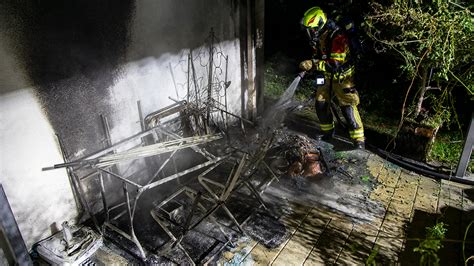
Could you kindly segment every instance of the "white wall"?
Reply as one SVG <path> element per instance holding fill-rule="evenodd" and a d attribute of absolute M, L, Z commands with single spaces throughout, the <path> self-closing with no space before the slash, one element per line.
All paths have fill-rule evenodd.
<path fill-rule="evenodd" d="M 76 221 L 78 213 L 67 175 L 64 170 L 42 171 L 41 168 L 63 162 L 54 134 L 64 132 L 74 132 L 88 135 L 88 127 L 99 127 L 91 124 L 101 111 L 106 113 L 111 126 L 112 141 L 116 142 L 140 130 L 136 102 L 140 99 L 145 115 L 172 103 L 168 96 L 176 98 L 175 85 L 172 79 L 170 67 L 174 75 L 180 98 L 184 98 L 186 91 L 186 76 L 187 56 L 191 48 L 195 54 L 208 48 L 205 43 L 212 26 L 218 39 L 215 44 L 219 50 L 229 56 L 228 78 L 231 82 L 228 93 L 230 111 L 240 114 L 241 103 L 240 50 L 238 35 L 238 10 L 234 1 L 205 0 L 201 1 L 146 0 L 137 1 L 131 24 L 131 43 L 127 49 L 126 62 L 120 66 L 119 73 L 109 87 L 103 88 L 109 93 L 97 95 L 87 90 L 89 83 L 77 85 L 77 80 L 82 80 L 84 73 L 50 84 L 52 88 L 63 86 L 72 88 L 65 97 L 72 101 L 80 97 L 85 108 L 69 110 L 75 118 L 92 117 L 88 120 L 73 119 L 63 126 L 53 122 L 64 109 L 51 114 L 58 99 L 52 99 L 47 109 L 48 102 L 40 102 L 35 85 L 29 80 L 27 72 L 22 68 L 30 62 L 20 63 L 21 55 L 10 48 L 23 45 L 6 38 L 0 38 L 0 136 L 0 181 L 3 185 L 28 248 L 34 243 L 50 234 L 53 223 L 60 225 L 63 220 Z M 68 138 L 77 141 L 73 144 L 66 142 L 67 148 L 75 147 L 70 152 L 77 155 L 91 152 L 99 148 L 93 143 L 86 143 L 87 138 L 77 137 L 74 134 Z M 196 63 L 196 71 L 207 80 L 207 69 L 201 67 Z M 223 80 L 224 73 L 219 73 L 219 78 Z M 59 103 L 67 107 L 68 101 Z M 82 144 L 85 150 L 78 149 Z"/>
<path fill-rule="evenodd" d="M 109 88 L 111 97 L 108 100 L 113 110 L 111 119 L 112 129 L 112 138 L 115 142 L 139 131 L 140 127 L 136 102 L 140 100 L 143 111 L 145 115 L 171 104 L 175 102 L 168 97 L 180 100 L 185 100 L 187 93 L 187 77 L 184 71 L 187 67 L 186 59 L 189 50 L 185 49 L 178 54 L 165 54 L 158 57 L 150 57 L 142 59 L 138 61 L 128 63 L 124 68 L 125 75 L 115 83 L 115 85 Z M 229 67 L 228 80 L 232 81 L 228 89 L 228 106 L 230 111 L 240 115 L 240 86 L 241 82 L 240 77 L 240 71 L 235 71 L 240 68 L 239 57 L 239 49 L 238 40 L 220 43 L 222 50 L 229 53 Z M 200 77 L 206 78 L 205 84 L 207 84 L 207 70 L 198 64 L 196 71 Z M 221 80 L 224 80 L 224 73 L 215 73 L 215 75 L 219 75 Z M 170 66 L 176 83 L 176 89 L 172 77 Z"/>
<path fill-rule="evenodd" d="M 2 71 L 0 103 L 0 183 L 2 183 L 24 239 L 28 247 L 40 239 L 47 237 L 51 233 L 50 228 L 54 227 L 58 228 L 62 221 L 72 219 L 77 215 L 75 204 L 68 178 L 64 170 L 44 172 L 40 169 L 45 166 L 54 164 L 63 161 L 57 146 L 53 131 L 37 100 L 32 88 L 15 89 L 15 86 L 28 84 L 22 72 L 18 70 L 15 59 L 11 57 L 4 45 L 0 42 L 0 54 L 3 59 L 1 67 Z"/>
<path fill-rule="evenodd" d="M 7 196 L 27 246 L 31 246 L 34 242 L 51 234 L 50 228 L 60 228 L 60 224 L 65 220 L 73 219 L 77 214 L 74 200 L 68 178 L 64 170 L 59 170 L 44 172 L 40 169 L 46 166 L 55 164 L 63 160 L 57 147 L 53 131 L 41 108 L 36 99 L 32 89 L 22 89 L 0 96 L 0 126 L 1 138 L 0 181 L 3 185 Z"/>

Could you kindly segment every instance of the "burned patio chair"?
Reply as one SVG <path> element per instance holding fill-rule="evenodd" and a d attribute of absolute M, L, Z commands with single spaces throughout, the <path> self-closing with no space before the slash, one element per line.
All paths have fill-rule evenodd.
<path fill-rule="evenodd" d="M 274 134 L 268 139 L 264 140 L 255 153 L 249 155 L 249 165 L 246 167 L 247 171 L 243 175 L 238 185 L 245 185 L 248 189 L 252 191 L 262 204 L 265 209 L 266 207 L 263 201 L 260 196 L 266 189 L 275 180 L 279 181 L 278 177 L 275 173 L 269 166 L 266 161 L 268 153 L 273 144 L 274 138 Z M 256 181 L 255 175 L 260 171 L 264 171 L 266 174 L 270 175 L 270 179 L 265 179 L 260 182 L 256 185 L 254 185 L 254 181 Z"/>
<path fill-rule="evenodd" d="M 209 202 L 214 203 L 213 194 L 209 197 L 187 186 L 183 187 L 158 203 L 155 203 L 155 207 L 150 212 L 152 217 L 168 236 L 171 240 L 157 250 L 157 255 L 166 255 L 176 248 L 182 251 L 190 262 L 194 263 L 193 259 L 182 244 L 183 238 L 192 230 L 199 226 L 206 219 L 216 226 L 225 240 L 223 247 L 232 243 L 231 237 L 226 233 L 213 215 L 221 206 L 237 226 L 241 229 L 239 224 L 231 213 L 224 204 L 225 200 L 209 206 Z M 241 161 L 235 173 L 231 173 L 231 177 L 227 187 L 225 187 L 222 196 L 228 197 L 234 186 L 242 170 L 245 160 L 245 155 Z M 225 162 L 225 159 L 213 165 L 198 176 L 198 181 L 206 174 Z"/>
<path fill-rule="evenodd" d="M 166 243 L 156 251 L 157 255 L 167 255 L 175 248 L 179 249 L 184 253 L 188 260 L 194 264 L 194 262 L 192 258 L 181 243 L 184 237 L 191 228 L 193 224 L 191 224 L 201 197 L 201 193 L 194 190 L 188 187 L 183 187 L 156 205 L 150 212 L 151 216 L 168 236 L 171 240 Z M 184 210 L 185 206 L 183 203 L 176 200 L 180 195 L 184 195 L 192 201 L 190 208 L 186 211 Z M 178 228 L 177 232 L 173 232 L 174 230 L 170 227 Z"/>
<path fill-rule="evenodd" d="M 249 161 L 247 153 L 243 155 L 237 168 L 232 170 L 229 176 L 223 184 L 217 180 L 206 176 L 212 171 L 225 161 L 222 161 L 206 170 L 198 176 L 198 181 L 210 195 L 214 205 L 214 209 L 222 208 L 226 214 L 239 230 L 241 233 L 245 233 L 242 227 L 242 225 L 245 221 L 241 223 L 238 222 L 235 216 L 229 209 L 226 204 L 229 201 L 231 194 L 238 190 L 244 186 L 249 190 L 251 196 L 253 196 L 266 211 L 268 209 L 264 201 L 260 195 L 269 184 L 268 181 L 260 185 L 259 188 L 264 187 L 260 192 L 252 183 L 252 179 L 262 164 L 268 166 L 263 160 L 268 149 L 268 145 L 264 145 Z M 277 179 L 276 174 L 271 180 Z"/>
<path fill-rule="evenodd" d="M 198 177 L 199 182 L 209 194 L 211 196 L 208 200 L 212 202 L 213 206 L 211 209 L 212 213 L 216 211 L 220 208 L 224 210 L 226 214 L 242 233 L 244 232 L 240 224 L 232 213 L 226 205 L 226 201 L 228 200 L 230 195 L 234 190 L 237 184 L 246 163 L 247 155 L 244 155 L 241 159 L 239 164 L 234 172 L 234 166 L 227 179 L 225 184 L 220 183 L 205 176 L 215 169 L 225 161 L 222 161 L 215 165 L 202 172 Z M 214 190 L 211 186 L 218 188 Z"/>

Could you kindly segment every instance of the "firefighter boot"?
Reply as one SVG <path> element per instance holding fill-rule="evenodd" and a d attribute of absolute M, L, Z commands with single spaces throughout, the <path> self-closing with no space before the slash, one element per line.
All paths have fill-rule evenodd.
<path fill-rule="evenodd" d="M 333 138 L 335 134 L 335 132 L 334 128 L 327 132 L 324 132 L 324 131 L 315 135 L 315 139 L 319 141 L 323 140 L 324 141 L 331 141 Z"/>
<path fill-rule="evenodd" d="M 332 118 L 332 114 L 329 108 L 329 104 L 325 101 L 316 101 L 315 104 L 316 113 L 320 122 L 321 134 L 316 134 L 315 139 L 319 140 L 323 140 L 327 141 L 331 140 L 334 136 L 335 126 Z"/>
<path fill-rule="evenodd" d="M 365 149 L 365 142 L 363 141 L 355 141 L 354 144 L 354 148 L 359 149 Z"/>
<path fill-rule="evenodd" d="M 362 123 L 357 107 L 352 105 L 347 106 L 341 106 L 341 110 L 346 121 L 347 121 L 347 125 L 349 132 L 350 137 L 353 142 L 356 149 L 365 149 L 365 143 L 364 132 Z"/>

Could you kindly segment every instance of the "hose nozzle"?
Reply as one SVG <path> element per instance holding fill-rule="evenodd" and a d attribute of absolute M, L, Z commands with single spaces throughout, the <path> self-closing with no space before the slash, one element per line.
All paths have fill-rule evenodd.
<path fill-rule="evenodd" d="M 306 73 L 306 71 L 303 71 L 299 73 L 298 76 L 302 79 L 303 79 Z"/>

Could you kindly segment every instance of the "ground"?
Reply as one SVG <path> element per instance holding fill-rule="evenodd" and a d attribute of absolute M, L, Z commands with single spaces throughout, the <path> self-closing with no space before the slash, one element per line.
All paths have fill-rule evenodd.
<path fill-rule="evenodd" d="M 250 265 L 271 264 L 275 265 L 364 264 L 370 259 L 379 264 L 418 264 L 419 256 L 412 251 L 425 236 L 425 228 L 441 221 L 448 225 L 447 241 L 439 252 L 442 264 L 454 262 L 462 265 L 462 241 L 467 224 L 474 219 L 473 187 L 461 185 L 447 181 L 438 181 L 409 172 L 384 160 L 378 156 L 368 151 L 344 151 L 335 153 L 335 172 L 333 176 L 314 180 L 305 179 L 301 177 L 291 178 L 283 178 L 268 189 L 265 194 L 267 200 L 286 209 L 279 219 L 288 231 L 288 235 L 278 247 L 268 248 L 258 242 L 250 239 L 239 243 L 238 247 L 224 254 L 219 262 L 223 264 L 245 264 Z M 473 253 L 474 243 L 468 241 L 465 248 Z"/>
<path fill-rule="evenodd" d="M 343 142 L 335 141 L 334 145 L 324 142 L 317 142 L 325 153 L 331 172 L 325 175 L 312 178 L 282 176 L 278 181 L 274 181 L 262 195 L 268 209 L 264 210 L 242 192 L 237 191 L 229 202 L 229 208 L 243 224 L 244 234 L 235 233 L 236 227 L 226 221 L 225 215 L 217 214 L 217 218 L 233 233 L 232 244 L 225 246 L 222 241 L 197 228 L 195 234 L 201 234 L 209 243 L 208 247 L 195 242 L 193 237 L 183 240 L 192 258 L 200 264 L 205 263 L 223 265 L 312 265 L 328 264 L 359 265 L 368 263 L 413 265 L 419 263 L 420 256 L 412 250 L 426 237 L 425 228 L 444 222 L 448 232 L 442 242 L 443 247 L 436 253 L 442 264 L 463 264 L 463 244 L 467 257 L 474 254 L 474 229 L 465 236 L 466 227 L 474 218 L 474 187 L 446 181 L 439 181 L 415 174 L 386 161 L 368 150 L 352 150 Z M 138 263 L 133 257 L 108 244 L 95 254 L 91 261 L 100 265 Z M 187 264 L 177 250 L 158 262 Z"/>

